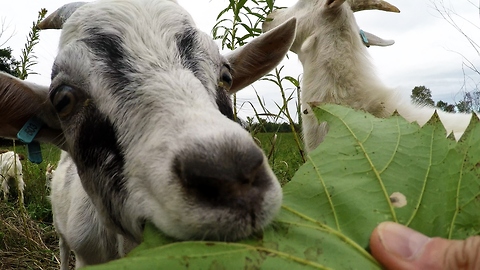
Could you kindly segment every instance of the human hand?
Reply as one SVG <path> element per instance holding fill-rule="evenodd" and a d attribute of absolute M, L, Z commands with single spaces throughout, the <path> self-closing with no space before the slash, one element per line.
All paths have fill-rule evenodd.
<path fill-rule="evenodd" d="M 465 240 L 450 240 L 439 238 L 430 238 L 405 226 L 392 222 L 383 222 L 376 227 L 371 236 L 370 243 L 370 248 L 373 255 L 380 263 L 388 269 L 408 270 L 419 269 L 439 270 L 448 269 L 480 269 L 480 236 L 471 237 Z"/>

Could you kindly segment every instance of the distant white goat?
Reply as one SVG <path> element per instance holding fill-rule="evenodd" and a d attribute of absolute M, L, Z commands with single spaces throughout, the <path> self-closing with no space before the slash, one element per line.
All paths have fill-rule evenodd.
<path fill-rule="evenodd" d="M 46 167 L 45 176 L 45 185 L 47 190 L 50 190 L 51 188 L 51 181 L 52 183 L 53 176 L 55 172 L 54 167 L 52 164 L 48 163 Z"/>
<path fill-rule="evenodd" d="M 21 162 L 21 156 L 17 154 L 12 151 L 8 151 L 0 154 L 0 180 L 2 188 L 4 199 L 6 201 L 8 200 L 9 190 L 9 182 L 15 182 L 18 190 L 19 203 L 23 205 L 24 199 L 24 192 L 25 184 L 23 178 L 23 170 Z"/>
<path fill-rule="evenodd" d="M 63 27 L 58 53 L 52 69 L 52 81 L 49 88 L 23 82 L 5 74 L 0 74 L 0 136 L 12 138 L 33 115 L 45 123 L 35 139 L 54 143 L 64 150 L 52 180 L 51 197 L 55 226 L 60 238 L 62 269 L 68 268 L 68 252 L 74 250 L 77 266 L 101 263 L 122 256 L 121 246 L 134 246 L 141 242 L 144 223 L 150 222 L 167 235 L 180 239 L 236 240 L 262 230 L 268 225 L 280 208 L 282 197 L 281 188 L 265 157 L 248 132 L 232 120 L 233 112 L 229 94 L 241 89 L 262 76 L 276 66 L 284 57 L 294 39 L 296 20 L 291 20 L 225 57 L 220 54 L 218 48 L 210 37 L 197 29 L 190 15 L 173 0 L 105 0 L 67 5 L 54 12 L 38 26 L 42 29 Z"/>
<path fill-rule="evenodd" d="M 297 34 L 291 50 L 297 54 L 304 68 L 301 98 L 304 113 L 302 117 L 306 150 L 311 151 L 323 140 L 328 126 L 324 123 L 319 124 L 312 112 L 309 103 L 334 103 L 348 106 L 366 111 L 378 117 L 385 117 L 390 115 L 396 110 L 409 121 L 415 121 L 422 125 L 430 119 L 434 112 L 435 108 L 429 107 L 421 107 L 401 97 L 392 89 L 385 86 L 377 76 L 371 62 L 365 45 L 360 35 L 360 30 L 355 20 L 353 11 L 368 9 L 380 9 L 388 11 L 398 12 L 397 8 L 381 0 L 351 0 L 347 2 L 343 0 L 300 0 L 290 8 L 273 11 L 269 17 L 274 20 L 263 23 L 263 29 L 267 31 L 293 17 L 298 18 Z M 457 139 L 462 135 L 472 115 L 462 114 L 451 114 L 438 111 L 440 118 L 448 133 L 453 132 Z M 393 42 L 380 40 L 375 37 L 370 45 L 388 45 Z M 372 36 L 366 36 L 368 40 Z"/>

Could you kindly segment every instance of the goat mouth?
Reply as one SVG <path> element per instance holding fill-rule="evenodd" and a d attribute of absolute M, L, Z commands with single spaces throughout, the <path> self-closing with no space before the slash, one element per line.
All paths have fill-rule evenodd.
<path fill-rule="evenodd" d="M 139 221 L 139 226 L 142 232 L 144 231 L 147 223 L 146 219 L 142 219 L 144 220 Z"/>

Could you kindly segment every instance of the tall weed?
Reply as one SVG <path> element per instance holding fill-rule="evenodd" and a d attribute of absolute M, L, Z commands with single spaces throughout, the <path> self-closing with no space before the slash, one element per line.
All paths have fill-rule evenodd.
<path fill-rule="evenodd" d="M 265 76 L 263 80 L 270 82 L 278 88 L 278 94 L 281 96 L 282 104 L 275 103 L 276 106 L 275 111 L 266 107 L 266 102 L 255 89 L 255 92 L 259 107 L 255 107 L 252 102 L 245 102 L 251 106 L 254 112 L 254 117 L 247 117 L 247 125 L 250 129 L 252 136 L 256 137 L 259 144 L 261 144 L 267 155 L 271 165 L 275 168 L 279 164 L 283 164 L 287 168 L 292 167 L 295 171 L 299 166 L 298 162 L 294 162 L 296 165 L 289 164 L 290 160 L 283 160 L 280 156 L 276 155 L 278 149 L 283 149 L 278 144 L 283 143 L 288 144 L 289 148 L 292 144 L 296 149 L 297 155 L 300 157 L 301 163 L 305 162 L 305 156 L 301 139 L 300 133 L 297 127 L 301 124 L 300 119 L 301 110 L 299 101 L 300 89 L 300 80 L 288 75 L 282 76 L 283 66 L 276 69 L 271 73 Z M 217 21 L 212 30 L 213 38 L 221 41 L 222 49 L 234 50 L 239 47 L 244 45 L 254 38 L 261 34 L 261 24 L 266 20 L 269 13 L 282 7 L 275 6 L 275 0 L 230 0 L 227 6 L 217 15 Z M 278 140 L 278 131 L 271 134 L 267 134 L 259 135 L 267 129 L 262 129 L 262 123 L 272 122 L 276 123 L 287 122 L 290 126 L 293 136 L 293 140 Z M 234 114 L 237 118 L 239 108 L 243 108 L 245 104 L 237 104 L 237 100 L 236 95 L 233 96 Z M 293 115 L 289 108 L 289 103 L 294 103 L 296 109 L 295 113 L 299 119 L 294 119 Z M 279 177 L 285 180 L 282 173 Z M 294 174 L 288 173 L 289 178 Z"/>

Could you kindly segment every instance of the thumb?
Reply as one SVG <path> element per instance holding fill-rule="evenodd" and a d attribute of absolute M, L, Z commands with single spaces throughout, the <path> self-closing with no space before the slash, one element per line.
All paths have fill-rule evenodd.
<path fill-rule="evenodd" d="M 370 248 L 373 255 L 380 263 L 388 269 L 429 269 L 433 270 L 448 269 L 480 269 L 480 236 L 471 237 L 465 240 L 448 240 L 440 238 L 430 238 L 405 226 L 392 222 L 382 222 L 373 232 L 370 241 Z"/>

